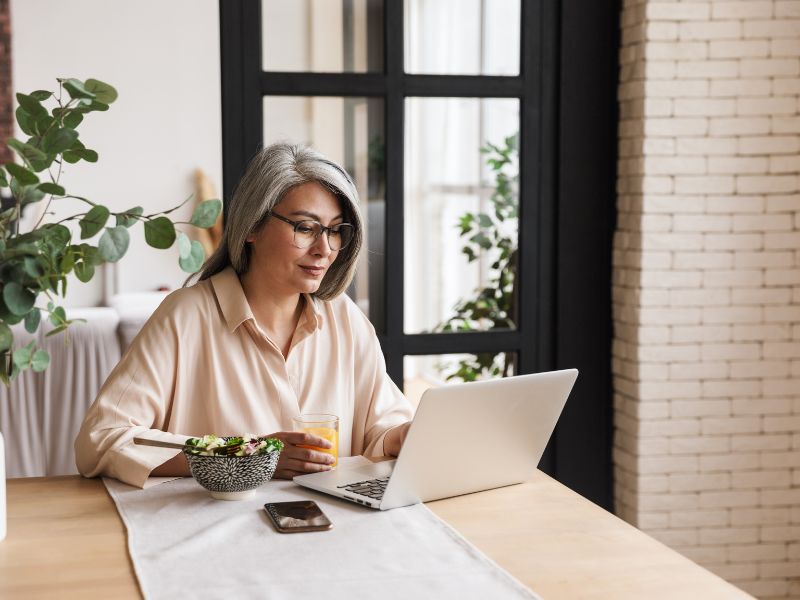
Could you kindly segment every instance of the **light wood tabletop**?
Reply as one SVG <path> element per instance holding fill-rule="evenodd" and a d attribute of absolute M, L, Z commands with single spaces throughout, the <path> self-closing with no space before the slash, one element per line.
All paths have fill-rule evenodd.
<path fill-rule="evenodd" d="M 495 561 L 545 599 L 646 599 L 702 598 L 706 600 L 752 597 L 585 499 L 539 471 L 528 483 L 428 503 L 429 507 Z M 134 598 L 141 597 L 127 551 L 124 527 L 101 481 L 70 477 L 18 479 L 7 481 L 8 537 L 0 545 L 0 598 L 52 599 Z"/>

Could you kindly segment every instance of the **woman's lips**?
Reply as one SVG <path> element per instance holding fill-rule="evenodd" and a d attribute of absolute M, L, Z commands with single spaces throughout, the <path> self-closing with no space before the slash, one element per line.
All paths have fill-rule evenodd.
<path fill-rule="evenodd" d="M 324 267 L 304 266 L 300 265 L 301 270 L 310 275 L 314 277 L 320 277 L 324 272 Z"/>

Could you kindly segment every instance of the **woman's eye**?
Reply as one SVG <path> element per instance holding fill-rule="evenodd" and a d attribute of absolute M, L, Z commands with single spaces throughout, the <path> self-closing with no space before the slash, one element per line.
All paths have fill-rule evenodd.
<path fill-rule="evenodd" d="M 297 231 L 302 234 L 312 234 L 314 230 L 310 227 L 302 225 L 298 226 Z"/>

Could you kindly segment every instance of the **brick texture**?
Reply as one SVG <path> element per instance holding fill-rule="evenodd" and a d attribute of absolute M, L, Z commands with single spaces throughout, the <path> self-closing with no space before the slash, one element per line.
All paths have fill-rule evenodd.
<path fill-rule="evenodd" d="M 800 598 L 800 116 L 800 0 L 624 0 L 621 21 L 619 104 L 618 220 L 614 252 L 614 312 L 615 500 L 618 515 L 758 598 Z"/>
<path fill-rule="evenodd" d="M 14 135 L 14 120 L 12 94 L 11 47 L 11 30 L 9 0 L 0 0 L 0 139 L 2 143 L 0 147 L 0 162 L 7 162 L 12 160 L 12 152 L 4 142 Z"/>

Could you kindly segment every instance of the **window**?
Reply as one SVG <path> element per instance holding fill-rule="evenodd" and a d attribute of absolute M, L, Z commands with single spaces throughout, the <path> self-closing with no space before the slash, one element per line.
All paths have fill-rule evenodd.
<path fill-rule="evenodd" d="M 586 0 L 553 3 L 528 0 L 221 0 L 224 192 L 227 199 L 249 159 L 263 143 L 284 137 L 310 142 L 343 163 L 356 179 L 367 224 L 367 251 L 350 293 L 376 326 L 391 377 L 414 400 L 427 386 L 475 376 L 519 374 L 576 366 L 582 376 L 540 466 L 604 506 L 610 506 L 610 289 L 610 242 L 613 225 L 615 138 L 615 80 L 612 75 L 597 83 L 597 73 L 616 73 L 615 10 Z M 518 212 L 493 228 L 511 247 L 513 282 L 505 274 L 504 317 L 470 312 L 462 303 L 480 300 L 475 290 L 498 289 L 497 244 L 479 250 L 481 239 L 473 240 L 474 260 L 463 250 L 477 230 L 461 236 L 462 222 L 492 216 L 494 196 L 499 187 Z M 492 144 L 508 158 L 499 168 L 489 162 Z M 602 160 L 557 160 L 577 147 L 579 156 L 602 156 Z M 559 79 L 558 63 L 568 62 L 567 79 Z M 558 104 L 558 90 L 567 87 L 567 101 Z M 569 219 L 557 219 L 562 206 L 570 211 Z"/>

